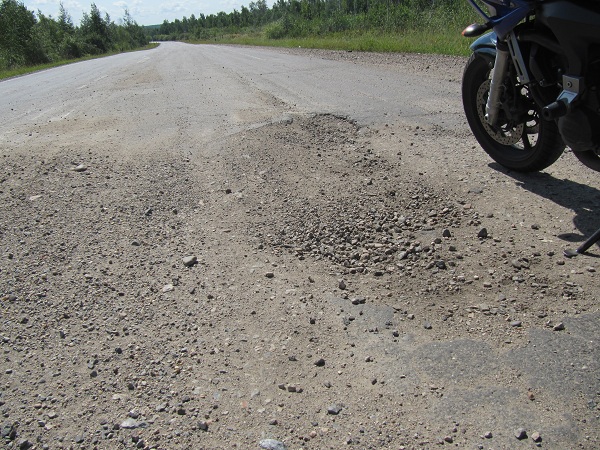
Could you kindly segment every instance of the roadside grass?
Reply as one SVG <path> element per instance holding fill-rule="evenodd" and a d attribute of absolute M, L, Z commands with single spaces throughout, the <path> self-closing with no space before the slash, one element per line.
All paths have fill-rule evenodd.
<path fill-rule="evenodd" d="M 123 51 L 114 51 L 98 55 L 92 55 L 80 58 L 57 61 L 49 63 L 32 66 L 13 68 L 15 69 L 0 70 L 0 80 L 25 75 L 31 73 L 77 62 L 95 59 L 122 53 L 126 53 L 147 50 L 155 48 L 161 44 L 157 43 L 149 43 L 147 46 L 133 50 Z"/>
<path fill-rule="evenodd" d="M 250 34 L 222 34 L 211 39 L 193 40 L 188 42 L 198 44 L 232 44 L 295 48 L 299 47 L 334 50 L 382 52 L 419 53 L 430 53 L 465 56 L 469 55 L 469 47 L 471 40 L 462 37 L 459 29 L 433 33 L 425 30 L 410 30 L 400 33 L 389 33 L 359 32 L 351 33 L 345 32 L 332 34 L 325 36 L 273 39 L 266 38 L 264 33 L 258 32 Z"/>

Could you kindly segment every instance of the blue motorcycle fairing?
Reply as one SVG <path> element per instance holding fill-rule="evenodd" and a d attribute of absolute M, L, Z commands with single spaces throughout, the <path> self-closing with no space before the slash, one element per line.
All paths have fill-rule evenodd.
<path fill-rule="evenodd" d="M 533 8 L 533 2 L 530 0 L 482 0 L 488 7 L 493 15 L 492 17 L 488 16 L 475 2 L 475 0 L 467 0 L 483 19 L 484 18 L 498 36 L 503 40 L 510 32 L 514 27 L 531 13 Z"/>
<path fill-rule="evenodd" d="M 473 53 L 490 57 L 494 60 L 496 53 L 496 47 L 497 37 L 496 33 L 492 31 L 481 36 L 472 43 L 470 47 Z"/>

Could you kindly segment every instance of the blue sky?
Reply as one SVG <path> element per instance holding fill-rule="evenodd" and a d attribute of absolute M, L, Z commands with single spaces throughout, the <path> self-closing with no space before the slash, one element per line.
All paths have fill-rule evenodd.
<path fill-rule="evenodd" d="M 123 13 L 126 7 L 135 21 L 141 25 L 161 24 L 165 19 L 169 21 L 193 15 L 197 16 L 202 13 L 206 15 L 215 14 L 222 11 L 229 13 L 235 9 L 240 10 L 242 5 L 248 6 L 252 0 L 143 0 L 62 0 L 63 5 L 72 18 L 75 25 L 79 25 L 83 12 L 90 13 L 90 4 L 94 3 L 103 14 L 108 13 L 112 21 L 116 22 L 123 17 Z M 39 10 L 46 16 L 58 17 L 60 0 L 22 0 L 23 4 L 31 11 L 37 12 Z M 273 6 L 274 0 L 266 0 L 269 6 Z"/>

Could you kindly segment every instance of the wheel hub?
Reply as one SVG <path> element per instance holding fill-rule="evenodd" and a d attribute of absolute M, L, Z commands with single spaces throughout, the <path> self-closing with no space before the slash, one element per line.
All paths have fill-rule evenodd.
<path fill-rule="evenodd" d="M 479 119 L 489 136 L 493 138 L 497 142 L 503 145 L 513 145 L 520 141 L 522 137 L 525 124 L 520 124 L 509 129 L 507 125 L 500 127 L 492 127 L 487 121 L 485 117 L 485 106 L 487 102 L 491 80 L 487 80 L 480 85 L 477 94 L 477 110 Z"/>

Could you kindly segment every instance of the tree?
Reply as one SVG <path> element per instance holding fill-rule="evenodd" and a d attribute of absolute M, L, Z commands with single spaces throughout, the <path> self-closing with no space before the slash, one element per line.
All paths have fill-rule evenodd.
<path fill-rule="evenodd" d="M 111 27 L 111 22 L 107 13 L 103 19 L 96 5 L 92 2 L 90 14 L 84 13 L 81 21 L 81 25 L 79 29 L 82 38 L 87 45 L 86 51 L 90 53 L 104 53 L 111 49 L 112 44 Z"/>
<path fill-rule="evenodd" d="M 0 7 L 0 65 L 10 68 L 29 63 L 33 55 L 34 46 L 32 42 L 32 31 L 36 21 L 33 12 L 27 10 L 23 4 L 14 0 L 2 0 Z"/>

